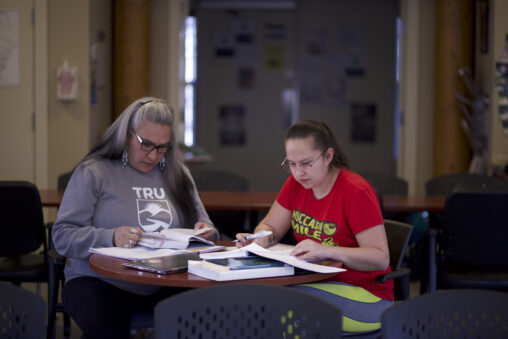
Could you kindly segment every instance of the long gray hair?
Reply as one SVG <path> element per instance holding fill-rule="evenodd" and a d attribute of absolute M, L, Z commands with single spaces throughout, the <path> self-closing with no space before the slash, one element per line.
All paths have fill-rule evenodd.
<path fill-rule="evenodd" d="M 166 165 L 162 171 L 163 179 L 166 190 L 174 201 L 184 223 L 184 227 L 193 226 L 197 219 L 197 209 L 194 202 L 193 190 L 194 188 L 190 179 L 184 171 L 184 167 L 178 147 L 175 143 L 175 134 L 173 129 L 174 115 L 172 111 L 163 100 L 151 97 L 145 97 L 137 100 L 127 107 L 117 119 L 106 130 L 98 143 L 85 157 L 83 161 L 95 158 L 121 159 L 123 153 L 128 147 L 129 139 L 132 135 L 132 131 L 138 129 L 140 125 L 147 121 L 152 123 L 169 126 L 172 132 L 170 142 L 174 147 L 168 152 L 164 156 L 166 160 Z"/>

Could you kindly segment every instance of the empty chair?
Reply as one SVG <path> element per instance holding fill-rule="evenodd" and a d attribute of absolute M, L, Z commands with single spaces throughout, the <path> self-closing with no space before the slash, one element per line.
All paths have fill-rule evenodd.
<path fill-rule="evenodd" d="M 244 178 L 239 175 L 223 170 L 192 168 L 191 172 L 198 191 L 249 191 L 249 182 Z M 246 211 L 208 211 L 209 216 L 213 223 L 219 230 L 221 234 L 225 234 L 230 238 L 235 238 L 236 233 L 244 231 L 243 227 L 244 227 L 246 216 Z"/>
<path fill-rule="evenodd" d="M 473 192 L 456 190 L 447 197 L 444 214 L 443 229 L 438 233 L 432 233 L 429 243 L 430 262 L 429 273 L 430 271 L 429 286 L 430 290 L 454 288 L 473 288 L 492 289 L 508 291 L 508 261 L 506 240 L 508 236 L 508 192 L 503 193 L 489 192 Z"/>
<path fill-rule="evenodd" d="M 0 337 L 5 338 L 24 338 L 29 339 L 44 338 L 47 319 L 47 304 L 41 297 L 17 286 L 0 282 Z"/>
<path fill-rule="evenodd" d="M 395 176 L 397 175 L 376 172 L 366 171 L 362 171 L 358 173 L 371 184 L 378 194 L 385 195 L 408 195 L 408 183 L 405 179 Z"/>
<path fill-rule="evenodd" d="M 433 178 L 426 182 L 425 186 L 426 194 L 429 195 L 448 195 L 453 189 L 470 190 L 475 191 L 480 190 L 492 192 L 499 191 L 508 191 L 508 180 L 505 180 L 488 175 L 484 175 L 465 173 L 454 173 L 440 176 Z"/>
<path fill-rule="evenodd" d="M 65 190 L 70 179 L 73 173 L 73 170 L 71 170 L 71 171 L 63 173 L 58 176 L 57 186 L 59 190 Z"/>
<path fill-rule="evenodd" d="M 48 284 L 48 316 L 47 338 L 53 338 L 55 333 L 54 332 L 57 311 L 63 313 L 64 327 L 64 337 L 70 337 L 71 325 L 70 316 L 65 311 L 62 304 L 58 302 L 60 287 L 65 281 L 64 272 L 65 262 L 65 258 L 59 255 L 54 248 L 52 240 L 52 232 L 53 222 L 47 224 L 48 232 L 48 257 L 47 255 L 49 273 Z M 73 171 L 69 171 L 59 175 L 57 182 L 57 188 L 60 190 L 65 190 L 72 175 Z"/>
<path fill-rule="evenodd" d="M 467 173 L 453 173 L 436 177 L 426 182 L 425 189 L 427 195 L 448 195 L 454 191 L 459 190 L 463 192 L 508 192 L 508 180 L 503 180 L 492 176 Z M 430 228 L 428 236 L 428 248 L 435 248 L 435 243 L 436 238 L 443 228 L 443 213 L 429 213 L 429 226 Z M 429 276 L 427 280 L 425 276 L 422 281 L 427 281 L 429 290 L 435 290 L 435 275 L 433 263 L 436 261 L 435 255 L 435 251 L 431 250 L 427 256 L 428 266 L 431 270 L 425 274 Z M 420 292 L 424 293 L 427 283 L 422 283 Z"/>
<path fill-rule="evenodd" d="M 45 227 L 43 221 L 42 207 L 38 190 L 36 186 L 28 182 L 22 181 L 0 181 L 0 211 L 1 217 L 0 256 L 0 281 L 8 281 L 18 285 L 23 282 L 47 282 L 48 278 L 46 255 L 47 248 Z M 35 253 L 33 252 L 41 248 L 41 252 Z"/>
<path fill-rule="evenodd" d="M 358 173 L 364 178 L 364 179 L 368 181 L 375 190 L 378 195 L 380 202 L 380 207 L 382 211 L 384 218 L 389 219 L 403 221 L 407 221 L 407 217 L 406 213 L 385 212 L 384 209 L 382 195 L 408 195 L 408 182 L 404 179 L 397 176 L 393 174 L 382 173 L 370 171 L 362 171 Z"/>
<path fill-rule="evenodd" d="M 386 310 L 382 316 L 382 328 L 383 338 L 419 338 L 423 339 L 456 338 L 508 338 L 508 294 L 495 291 L 477 290 L 466 290 L 456 290 L 440 291 L 424 294 L 405 301 Z"/>
<path fill-rule="evenodd" d="M 155 338 L 162 338 L 302 338 L 341 338 L 342 314 L 339 308 L 321 299 L 291 288 L 269 285 L 236 283 L 196 289 L 181 293 L 160 302 L 155 308 Z"/>

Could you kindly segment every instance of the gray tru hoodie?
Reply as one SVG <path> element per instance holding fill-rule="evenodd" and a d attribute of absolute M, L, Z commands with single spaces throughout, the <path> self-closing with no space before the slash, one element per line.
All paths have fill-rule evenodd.
<path fill-rule="evenodd" d="M 90 256 L 89 247 L 113 247 L 113 237 L 115 229 L 120 226 L 139 226 L 147 232 L 170 228 L 193 228 L 195 225 L 184 225 L 176 210 L 173 202 L 165 190 L 160 169 L 157 165 L 148 173 L 143 173 L 129 166 L 123 166 L 121 160 L 99 159 L 91 159 L 78 165 L 69 181 L 52 232 L 56 251 L 67 258 L 65 273 L 67 281 L 77 277 L 90 276 L 99 278 L 127 291 L 147 295 L 155 292 L 159 287 L 155 286 L 125 282 L 104 277 L 92 271 L 89 267 L 88 260 Z M 198 212 L 198 220 L 212 225 L 195 189 L 194 199 Z"/>

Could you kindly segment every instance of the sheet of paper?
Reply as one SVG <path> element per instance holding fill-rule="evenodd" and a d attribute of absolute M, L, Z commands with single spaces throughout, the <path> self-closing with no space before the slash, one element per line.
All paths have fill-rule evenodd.
<path fill-rule="evenodd" d="M 336 273 L 346 271 L 345 269 L 341 268 L 310 263 L 306 261 L 298 259 L 295 257 L 288 254 L 273 252 L 258 245 L 252 242 L 251 244 L 243 248 L 243 249 L 255 254 L 268 258 L 281 261 L 293 266 L 315 272 L 322 273 Z"/>
<path fill-rule="evenodd" d="M 329 266 L 316 264 L 301 260 L 289 254 L 295 246 L 278 244 L 268 248 L 264 248 L 254 243 L 252 243 L 245 247 L 228 251 L 212 253 L 204 253 L 200 255 L 200 259 L 217 259 L 241 257 L 247 256 L 251 253 L 268 258 L 284 262 L 292 266 L 320 273 L 333 273 L 346 271 L 346 269 Z"/>

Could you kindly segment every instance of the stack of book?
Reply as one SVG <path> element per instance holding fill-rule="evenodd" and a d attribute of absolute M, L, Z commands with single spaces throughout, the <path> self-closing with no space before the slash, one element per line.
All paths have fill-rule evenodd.
<path fill-rule="evenodd" d="M 201 261 L 190 260 L 188 263 L 188 272 L 208 279 L 220 281 L 261 278 L 292 275 L 294 274 L 294 268 L 297 267 L 314 272 L 325 273 L 336 273 L 344 271 L 346 269 L 310 263 L 290 255 L 291 248 L 286 245 L 277 245 L 272 248 L 266 249 L 254 243 L 251 244 L 243 248 L 228 251 L 200 254 Z"/>
<path fill-rule="evenodd" d="M 286 264 L 282 262 L 257 256 L 244 257 L 219 259 L 211 259 L 199 261 L 188 261 L 188 272 L 211 280 L 220 281 L 238 280 L 245 279 L 262 278 L 278 276 L 286 276 L 294 274 L 294 267 Z"/>

